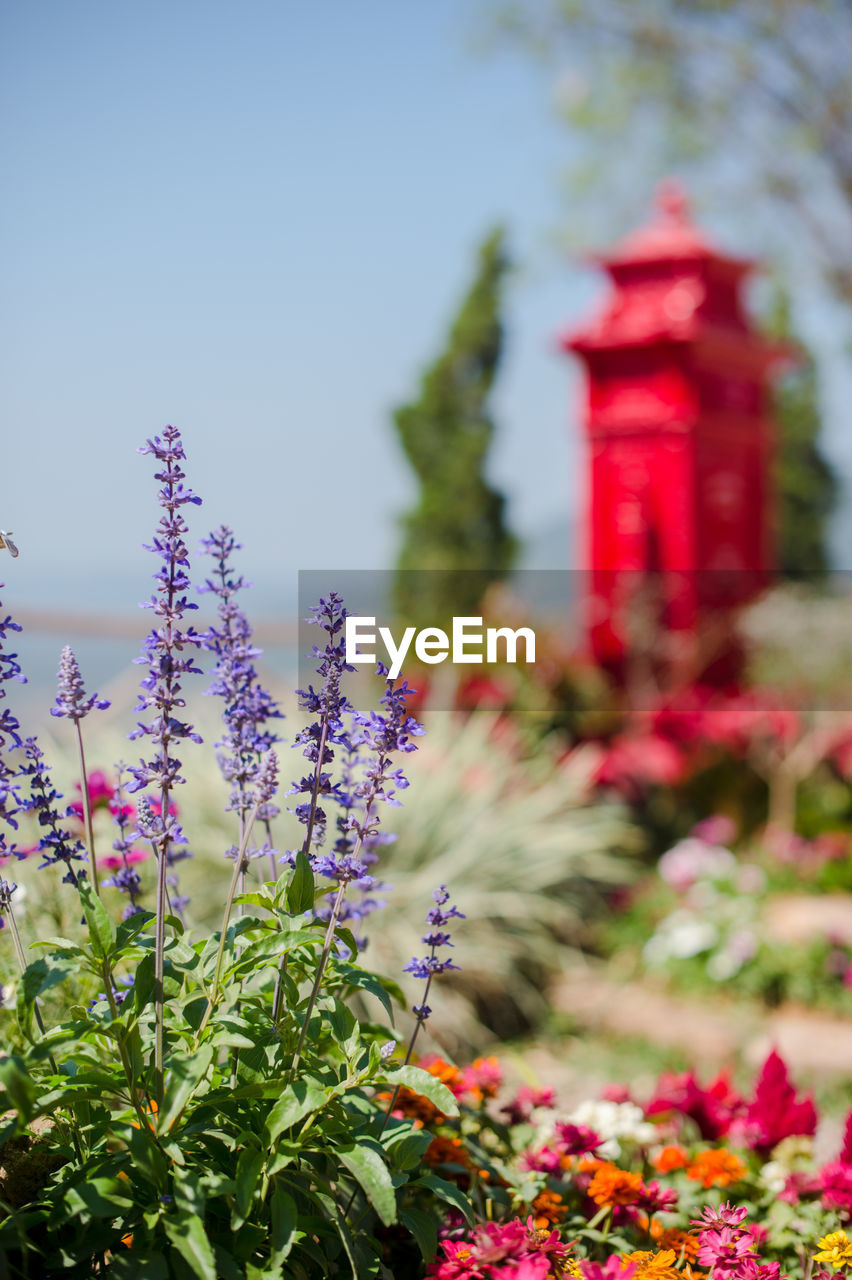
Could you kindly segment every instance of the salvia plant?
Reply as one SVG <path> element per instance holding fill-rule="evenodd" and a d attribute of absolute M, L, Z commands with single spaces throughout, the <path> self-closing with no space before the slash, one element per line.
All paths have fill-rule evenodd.
<path fill-rule="evenodd" d="M 318 604 L 318 683 L 299 694 L 308 719 L 294 741 L 304 763 L 289 790 L 303 836 L 297 848 L 278 851 L 273 842 L 279 790 L 279 707 L 258 680 L 250 627 L 235 597 L 246 584 L 230 565 L 238 545 L 227 527 L 214 531 L 201 546 L 215 564 L 202 589 L 218 597 L 217 622 L 203 633 L 193 627 L 185 510 L 201 502 L 185 484 L 183 444 L 177 428 L 169 427 L 139 450 L 155 459 L 161 517 L 150 548 L 158 559 L 137 715 L 130 737 L 146 745 L 136 763 L 120 763 L 104 797 L 115 824 L 112 851 L 104 861 L 95 850 L 92 777 L 87 775 L 83 723 L 109 704 L 86 689 L 72 650 L 62 651 L 54 716 L 71 720 L 80 766 L 81 804 L 64 806 L 38 741 L 25 737 L 6 701 L 7 683 L 24 677 L 6 638 L 19 627 L 7 616 L 0 628 L 0 871 L 26 852 L 16 844 L 20 822 L 36 825 L 43 875 L 60 875 L 82 927 L 75 936 L 28 939 L 26 913 L 11 879 L 0 878 L 0 924 L 20 967 L 16 1008 L 18 1052 L 0 1053 L 0 1277 L 182 1278 L 376 1276 L 394 1274 L 393 1251 L 434 1255 L 440 1205 L 468 1206 L 457 1186 L 421 1165 L 425 1139 L 411 1120 L 392 1114 L 390 1103 L 402 1088 L 419 1091 L 447 1116 L 458 1112 L 452 1094 L 436 1077 L 412 1064 L 412 1051 L 389 1026 L 363 1016 L 371 1006 L 392 1024 L 394 1004 L 405 1004 L 398 985 L 363 968 L 352 926 L 378 903 L 372 869 L 384 841 L 383 813 L 408 783 L 398 763 L 422 729 L 406 712 L 407 685 L 384 678 L 378 711 L 356 712 L 344 694 L 343 602 L 334 592 Z M 223 911 L 219 930 L 201 937 L 189 929 L 177 872 L 189 849 L 177 812 L 184 754 L 202 743 L 186 716 L 186 688 L 206 651 L 215 661 L 210 692 L 223 701 L 218 763 L 229 785 L 234 844 L 223 852 Z M 428 986 L 446 964 L 435 957 L 450 941 L 444 925 L 457 912 L 442 885 L 430 916 L 429 956 L 413 970 L 426 987 L 415 1011 L 415 1035 L 428 1016 Z M 153 887 L 138 869 L 145 849 L 156 870 Z M 113 873 L 98 879 L 98 860 Z"/>

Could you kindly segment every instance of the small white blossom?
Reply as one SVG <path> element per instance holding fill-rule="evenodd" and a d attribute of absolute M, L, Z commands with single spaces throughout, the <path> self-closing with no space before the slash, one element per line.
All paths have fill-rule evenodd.
<path fill-rule="evenodd" d="M 777 1195 L 783 1191 L 787 1181 L 788 1171 L 780 1161 L 770 1161 L 763 1165 L 760 1172 L 760 1180 L 770 1193 Z"/>

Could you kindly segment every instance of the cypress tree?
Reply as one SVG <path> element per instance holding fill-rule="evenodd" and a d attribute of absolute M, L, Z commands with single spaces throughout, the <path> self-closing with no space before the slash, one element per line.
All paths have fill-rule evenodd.
<path fill-rule="evenodd" d="M 789 297 L 783 289 L 778 288 L 770 311 L 769 328 L 774 336 L 790 344 L 795 353 L 796 364 L 775 383 L 774 409 L 778 435 L 776 462 L 776 490 L 778 497 L 778 567 L 783 577 L 814 581 L 824 577 L 829 568 L 827 541 L 828 523 L 838 497 L 839 486 L 836 474 L 822 452 L 819 443 L 821 424 L 817 372 L 814 357 L 793 330 Z"/>
<path fill-rule="evenodd" d="M 488 401 L 498 369 L 503 342 L 500 308 L 508 264 L 502 229 L 493 230 L 479 248 L 475 279 L 452 325 L 444 351 L 423 375 L 418 398 L 394 411 L 394 421 L 401 445 L 421 485 L 416 507 L 402 518 L 403 540 L 397 561 L 393 600 L 400 618 L 416 625 L 444 626 L 452 616 L 477 614 L 487 587 L 504 577 L 513 563 L 518 545 L 506 526 L 504 497 L 487 480 L 484 467 L 495 430 Z"/>

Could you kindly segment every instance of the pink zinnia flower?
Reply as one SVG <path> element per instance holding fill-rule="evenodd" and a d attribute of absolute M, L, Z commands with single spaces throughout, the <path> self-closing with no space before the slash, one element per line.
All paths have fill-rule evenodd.
<path fill-rule="evenodd" d="M 555 1127 L 558 1140 L 563 1150 L 565 1155 L 580 1155 L 594 1152 L 601 1144 L 603 1140 L 596 1131 L 585 1125 L 577 1125 L 569 1123 L 559 1122 Z"/>
<path fill-rule="evenodd" d="M 669 1188 L 662 1188 L 656 1180 L 645 1185 L 641 1198 L 637 1203 L 637 1207 L 643 1209 L 649 1214 L 653 1214 L 657 1212 L 672 1212 L 677 1206 L 679 1196 L 676 1190 Z"/>
<path fill-rule="evenodd" d="M 87 785 L 91 807 L 95 809 L 108 806 L 114 794 L 114 788 L 102 771 L 96 770 L 87 775 Z M 81 820 L 84 814 L 84 807 L 82 799 L 82 786 L 78 781 L 74 787 L 80 795 L 79 799 L 74 798 L 68 806 Z"/>
<path fill-rule="evenodd" d="M 578 1265 L 584 1280 L 631 1280 L 637 1266 L 637 1262 L 631 1262 L 623 1265 L 617 1255 L 613 1255 L 603 1264 L 583 1259 L 578 1259 Z"/>
<path fill-rule="evenodd" d="M 131 849 L 123 855 L 115 853 L 98 858 L 97 863 L 99 867 L 110 870 L 119 870 L 126 864 L 130 865 L 148 860 L 151 855 L 146 849 Z"/>
<path fill-rule="evenodd" d="M 735 1208 L 728 1201 L 716 1208 L 709 1206 L 704 1207 L 701 1218 L 691 1220 L 691 1225 L 702 1227 L 706 1229 L 720 1229 L 727 1226 L 731 1227 L 740 1225 L 748 1214 L 748 1208 L 743 1206 Z"/>
<path fill-rule="evenodd" d="M 552 1147 L 545 1146 L 535 1150 L 527 1150 L 521 1153 L 519 1160 L 520 1167 L 528 1171 L 543 1172 L 551 1175 L 562 1171 L 562 1151 Z"/>
<path fill-rule="evenodd" d="M 842 1161 L 834 1161 L 825 1165 L 819 1173 L 818 1187 L 822 1192 L 823 1203 L 825 1207 L 839 1210 L 847 1215 L 852 1216 L 852 1166 Z"/>
<path fill-rule="evenodd" d="M 750 1236 L 736 1228 L 724 1227 L 707 1230 L 699 1234 L 699 1248 L 696 1260 L 706 1266 L 713 1266 L 719 1269 L 723 1274 L 738 1271 L 742 1262 L 748 1258 L 754 1258 L 754 1245 Z"/>
<path fill-rule="evenodd" d="M 555 1104 L 555 1094 L 553 1088 L 549 1087 L 541 1089 L 524 1085 L 519 1088 L 515 1098 L 500 1110 L 506 1116 L 509 1124 L 514 1125 L 523 1123 L 529 1120 L 534 1110 L 538 1108 L 552 1108 Z"/>

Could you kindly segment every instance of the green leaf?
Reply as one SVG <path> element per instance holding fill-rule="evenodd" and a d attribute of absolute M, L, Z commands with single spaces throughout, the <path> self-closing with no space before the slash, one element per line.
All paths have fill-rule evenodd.
<path fill-rule="evenodd" d="M 396 1141 L 388 1144 L 394 1163 L 403 1171 L 410 1170 L 417 1167 L 433 1139 L 432 1133 L 427 1130 L 405 1133 Z"/>
<path fill-rule="evenodd" d="M 385 1162 L 383 1153 L 371 1146 L 358 1144 L 347 1147 L 338 1148 L 335 1155 L 360 1185 L 375 1209 L 384 1225 L 390 1226 L 397 1218 L 396 1199 L 392 1179 Z"/>
<path fill-rule="evenodd" d="M 215 1244 L 214 1249 L 218 1280 L 244 1280 L 244 1273 L 240 1268 L 232 1255 L 226 1251 L 221 1245 Z M 248 1276 L 248 1270 L 245 1275 Z"/>
<path fill-rule="evenodd" d="M 31 942 L 31 949 L 42 948 L 49 948 L 51 952 L 79 958 L 84 957 L 85 953 L 79 945 L 61 936 L 57 935 Z"/>
<path fill-rule="evenodd" d="M 134 975 L 134 984 L 131 992 L 134 1006 L 137 1012 L 141 1012 L 144 1008 L 154 1000 L 155 978 L 155 954 L 151 952 L 143 957 L 136 967 Z"/>
<path fill-rule="evenodd" d="M 118 923 L 116 933 L 117 948 L 121 952 L 145 927 L 149 921 L 155 921 L 155 916 L 151 913 L 141 909 L 132 915 Z"/>
<path fill-rule="evenodd" d="M 459 1110 L 456 1100 L 450 1090 L 434 1076 L 421 1068 L 409 1065 L 400 1067 L 392 1072 L 388 1072 L 385 1078 L 390 1086 L 403 1085 L 425 1097 L 437 1107 L 444 1114 L 450 1117 L 458 1117 Z"/>
<path fill-rule="evenodd" d="M 287 1088 L 268 1114 L 264 1129 L 265 1145 L 270 1146 L 281 1133 L 324 1105 L 329 1098 L 326 1090 L 308 1081 L 298 1081 Z"/>
<path fill-rule="evenodd" d="M 77 970 L 79 966 L 71 963 L 68 957 L 58 963 L 54 962 L 52 956 L 38 959 L 29 965 L 22 976 L 17 995 L 16 1016 L 19 1024 L 25 1035 L 30 1038 L 35 1001 L 42 992 L 58 985 Z"/>
<path fill-rule="evenodd" d="M 416 1241 L 425 1262 L 430 1262 L 436 1253 L 437 1247 L 437 1226 L 431 1214 L 414 1206 L 400 1210 L 400 1221 L 409 1231 Z"/>
<path fill-rule="evenodd" d="M 89 932 L 90 943 L 94 954 L 100 960 L 110 957 L 115 946 L 116 938 L 115 924 L 109 915 L 87 879 L 79 878 L 78 887 Z"/>
<path fill-rule="evenodd" d="M 297 1237 L 298 1212 L 294 1201 L 283 1189 L 276 1187 L 271 1197 L 271 1252 L 270 1263 L 274 1266 L 280 1265 L 288 1256 Z"/>
<path fill-rule="evenodd" d="M 157 1129 L 159 1133 L 167 1133 L 205 1076 L 213 1061 L 214 1049 L 210 1044 L 205 1044 L 198 1050 L 190 1054 L 172 1052 L 169 1057 L 169 1068 L 165 1082 L 165 1094 L 162 1107 L 157 1115 Z"/>
<path fill-rule="evenodd" d="M 109 1275 L 117 1280 L 169 1280 L 168 1264 L 163 1256 L 150 1255 L 143 1257 L 136 1251 L 128 1255 L 124 1249 L 112 1256 L 109 1266 Z"/>
<path fill-rule="evenodd" d="M 304 852 L 300 851 L 297 855 L 295 866 L 286 894 L 288 910 L 294 915 L 303 913 L 314 908 L 315 890 L 313 873 L 308 859 Z"/>
<path fill-rule="evenodd" d="M 459 1209 L 471 1226 L 474 1222 L 472 1207 L 468 1199 L 456 1185 L 432 1173 L 424 1173 L 411 1185 L 425 1187 L 430 1190 L 441 1199 Z"/>
<path fill-rule="evenodd" d="M 248 1217 L 257 1184 L 264 1162 L 264 1153 L 256 1148 L 250 1146 L 243 1149 L 238 1158 L 235 1175 L 237 1207 L 243 1219 Z"/>
<path fill-rule="evenodd" d="M 201 1280 L 217 1280 L 215 1257 L 201 1220 L 196 1214 L 181 1213 L 166 1216 L 162 1219 L 164 1228 L 169 1239 L 177 1251 Z"/>
<path fill-rule="evenodd" d="M 338 961 L 334 967 L 334 976 L 354 987 L 363 989 L 378 998 L 389 1019 L 393 1020 L 393 1006 L 386 990 L 377 977 L 356 965 Z"/>
<path fill-rule="evenodd" d="M 280 958 L 301 946 L 309 945 L 318 950 L 322 943 L 322 938 L 318 930 L 300 930 L 288 933 L 276 931 L 272 934 L 256 940 L 248 944 L 227 972 L 232 973 L 277 962 Z"/>
<path fill-rule="evenodd" d="M 26 1070 L 25 1062 L 17 1054 L 0 1058 L 0 1082 L 10 1102 L 17 1110 L 23 1122 L 27 1123 L 33 1115 L 36 1095 L 36 1087 Z"/>
<path fill-rule="evenodd" d="M 127 1183 L 123 1188 L 119 1180 L 106 1177 L 95 1177 L 68 1188 L 65 1194 L 65 1202 L 73 1214 L 84 1212 L 96 1218 L 115 1218 L 125 1214 L 133 1208 L 133 1200 L 126 1195 Z"/>

